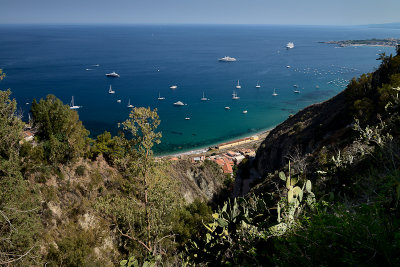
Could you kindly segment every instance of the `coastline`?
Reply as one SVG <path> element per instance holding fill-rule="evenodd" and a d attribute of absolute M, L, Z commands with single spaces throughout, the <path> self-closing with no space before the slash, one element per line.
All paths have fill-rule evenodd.
<path fill-rule="evenodd" d="M 236 144 L 232 145 L 229 149 L 234 149 L 241 146 L 249 145 L 253 145 L 259 143 L 261 143 L 270 132 L 270 131 L 276 127 L 276 125 L 267 129 L 261 130 L 250 135 L 245 135 L 238 137 L 233 138 L 235 139 L 228 139 L 218 143 L 212 144 L 208 146 L 185 151 L 157 156 L 154 157 L 161 159 L 164 158 L 178 157 L 187 156 L 192 156 L 196 155 L 205 154 L 208 152 L 221 152 L 226 150 L 228 149 L 219 149 L 214 150 L 210 149 L 220 144 L 228 142 L 237 142 L 242 139 L 247 138 L 249 138 L 253 136 L 258 136 L 259 138 L 257 140 L 251 141 L 244 145 L 245 144 Z"/>

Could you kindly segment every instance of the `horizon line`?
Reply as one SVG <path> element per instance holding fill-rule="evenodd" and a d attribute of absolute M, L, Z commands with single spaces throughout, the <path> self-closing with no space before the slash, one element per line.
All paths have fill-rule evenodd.
<path fill-rule="evenodd" d="M 82 26 L 86 25 L 90 26 L 100 25 L 106 26 L 107 25 L 122 25 L 131 26 L 135 25 L 140 26 L 199 26 L 335 26 L 339 27 L 358 26 L 370 26 L 393 25 L 400 24 L 400 22 L 383 23 L 379 24 L 375 23 L 371 24 L 295 24 L 273 23 L 146 23 L 137 23 L 113 22 L 109 23 L 95 22 L 48 22 L 38 23 L 22 22 L 20 23 L 0 23 L 0 26 L 37 26 L 43 25 L 44 26 L 63 26 L 82 25 Z"/>

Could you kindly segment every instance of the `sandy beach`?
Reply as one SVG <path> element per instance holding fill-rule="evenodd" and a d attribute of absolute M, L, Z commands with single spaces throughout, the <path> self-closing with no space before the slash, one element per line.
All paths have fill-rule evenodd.
<path fill-rule="evenodd" d="M 183 152 L 169 154 L 167 155 L 157 156 L 157 158 L 171 158 L 176 157 L 181 158 L 192 157 L 202 155 L 208 156 L 215 153 L 216 154 L 224 153 L 229 150 L 233 150 L 241 148 L 251 148 L 256 150 L 258 147 L 264 140 L 269 133 L 274 127 L 269 129 L 265 130 L 249 135 L 231 140 L 228 140 L 222 143 L 230 142 L 234 143 L 228 148 L 218 149 L 214 148 L 221 143 L 210 145 L 210 146 Z M 244 144 L 234 144 L 239 141 L 246 138 L 252 137 L 253 136 L 257 136 L 258 138 L 257 140 L 253 140 L 248 142 Z"/>

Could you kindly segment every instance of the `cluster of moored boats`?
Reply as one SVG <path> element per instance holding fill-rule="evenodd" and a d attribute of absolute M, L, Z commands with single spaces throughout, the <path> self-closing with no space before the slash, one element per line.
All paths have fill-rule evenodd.
<path fill-rule="evenodd" d="M 70 105 L 70 109 L 78 109 L 82 107 L 80 106 L 75 105 L 74 100 L 74 96 L 72 96 L 72 99 Z M 108 77 L 115 78 L 119 78 L 120 76 L 119 74 L 115 72 L 111 72 L 111 73 L 104 74 Z M 239 100 L 240 98 L 237 93 L 235 89 L 232 94 L 232 100 Z M 173 103 L 174 106 L 187 106 L 187 104 L 181 101 L 178 101 Z M 204 91 L 203 94 L 201 98 L 199 99 L 202 101 L 209 101 L 210 99 L 206 97 Z M 112 88 L 111 84 L 108 91 L 109 94 L 114 94 L 117 92 Z M 236 85 L 235 88 L 237 89 L 241 89 L 242 87 L 239 80 L 238 80 Z M 160 101 L 164 100 L 167 98 L 161 96 L 160 92 L 157 99 Z M 127 106 L 127 108 L 134 108 L 134 107 L 131 103 L 129 98 Z M 178 86 L 176 85 L 171 85 L 169 89 L 174 90 L 178 88 Z M 257 88 L 261 88 L 259 81 L 258 81 L 255 87 Z M 277 96 L 277 94 L 275 88 L 272 94 L 273 96 Z M 230 110 L 230 106 L 224 106 L 225 110 Z M 244 114 L 248 113 L 248 111 L 243 109 L 242 113 Z M 121 99 L 117 99 L 117 103 L 122 103 Z M 300 93 L 299 89 L 294 91 L 296 93 Z M 190 120 L 190 117 L 185 117 L 185 120 Z M 298 85 L 294 85 L 295 88 Z"/>
<path fill-rule="evenodd" d="M 226 56 L 217 60 L 223 62 L 236 62 L 237 60 L 235 57 Z M 114 71 L 113 72 L 104 74 L 108 77 L 113 78 L 119 78 L 120 75 Z M 78 109 L 82 107 L 75 105 L 74 100 L 74 95 L 72 97 L 70 105 L 70 109 Z M 240 98 L 235 90 L 234 90 L 232 94 L 232 100 L 239 100 Z M 187 104 L 180 101 L 178 101 L 173 103 L 174 106 L 187 106 Z M 295 47 L 293 42 L 289 42 L 286 46 L 287 49 L 291 49 Z M 205 96 L 204 91 L 201 99 L 200 97 L 200 101 L 209 101 L 210 99 Z M 109 94 L 116 94 L 115 89 L 114 91 L 111 84 L 108 91 Z M 169 89 L 174 90 L 179 87 L 176 85 L 171 85 Z M 131 103 L 129 98 L 127 108 L 132 108 L 134 107 Z M 241 89 L 241 86 L 239 80 L 237 82 L 236 89 Z M 165 100 L 165 96 L 163 98 L 159 92 L 158 100 Z M 261 88 L 261 84 L 257 81 L 256 88 Z M 274 88 L 273 96 L 277 96 L 276 90 Z M 300 91 L 296 89 L 293 93 L 300 93 Z M 121 99 L 117 99 L 117 103 L 122 103 Z M 230 106 L 226 106 L 225 109 L 230 110 Z M 190 120 L 190 117 L 186 117 L 185 120 Z M 248 110 L 244 110 L 243 113 L 246 114 Z M 92 65 L 97 67 L 100 65 Z M 90 68 L 85 70 L 91 70 Z M 291 66 L 286 66 L 289 67 Z"/>

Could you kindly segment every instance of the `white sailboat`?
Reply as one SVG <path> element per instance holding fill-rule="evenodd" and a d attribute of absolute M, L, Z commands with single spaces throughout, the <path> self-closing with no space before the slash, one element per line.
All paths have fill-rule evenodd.
<path fill-rule="evenodd" d="M 204 92 L 203 93 L 203 98 L 202 96 L 201 101 L 208 101 L 209 99 L 205 97 Z"/>
<path fill-rule="evenodd" d="M 235 100 L 237 100 L 241 98 L 239 97 L 238 97 L 235 91 L 234 91 L 232 95 L 232 99 Z"/>
<path fill-rule="evenodd" d="M 272 95 L 275 96 L 277 96 L 278 95 L 275 90 L 274 88 L 274 91 Z"/>
<path fill-rule="evenodd" d="M 127 108 L 133 108 L 134 107 L 130 102 L 130 97 L 128 103 Z"/>
<path fill-rule="evenodd" d="M 160 95 L 160 91 L 159 94 L 158 100 L 165 100 L 165 97 L 161 97 Z"/>
<path fill-rule="evenodd" d="M 112 90 L 112 87 L 111 84 L 108 92 L 110 94 L 114 94 L 115 92 L 116 91 Z"/>
<path fill-rule="evenodd" d="M 254 87 L 259 88 L 261 87 L 259 83 L 259 81 L 258 81 L 256 86 Z"/>
<path fill-rule="evenodd" d="M 74 103 L 74 96 L 72 96 L 72 99 L 70 105 L 70 109 L 78 109 L 82 106 L 76 106 Z"/>
<path fill-rule="evenodd" d="M 239 81 L 239 79 L 236 86 L 237 89 L 240 89 L 241 87 Z"/>

